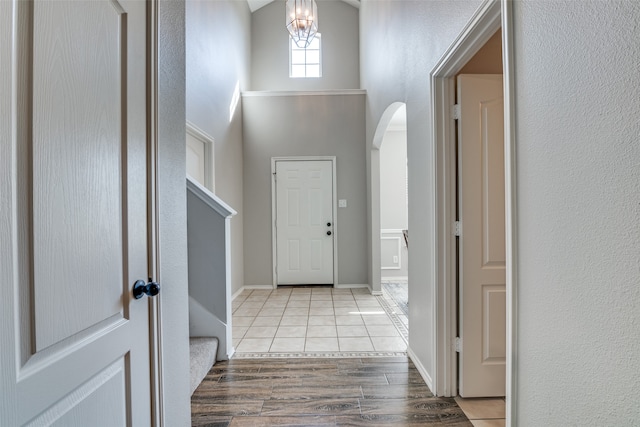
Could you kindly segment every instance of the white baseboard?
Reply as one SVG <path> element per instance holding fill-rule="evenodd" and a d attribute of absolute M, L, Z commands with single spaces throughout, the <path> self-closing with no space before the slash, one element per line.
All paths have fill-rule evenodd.
<path fill-rule="evenodd" d="M 245 289 L 246 288 L 242 287 L 240 289 L 233 294 L 232 293 L 231 299 L 232 301 L 236 299 Z"/>
<path fill-rule="evenodd" d="M 418 371 L 428 387 L 435 396 L 436 394 L 434 390 L 433 382 L 431 377 L 418 358 L 415 354 L 410 347 L 407 347 L 407 354 L 416 367 Z"/>
<path fill-rule="evenodd" d="M 234 293 L 232 294 L 231 299 L 232 301 L 236 299 L 243 291 L 248 290 L 273 290 L 273 286 L 269 285 L 248 285 L 242 287 Z"/>
<path fill-rule="evenodd" d="M 382 296 L 383 294 L 383 292 L 381 291 L 376 291 L 370 290 L 371 295 L 376 296 Z"/>
<path fill-rule="evenodd" d="M 339 289 L 358 288 L 369 288 L 368 284 L 334 284 L 334 288 Z"/>
<path fill-rule="evenodd" d="M 228 360 L 232 359 L 233 355 L 234 357 L 235 351 L 235 347 L 231 347 L 231 348 L 228 354 L 227 355 L 228 358 L 226 359 Z"/>

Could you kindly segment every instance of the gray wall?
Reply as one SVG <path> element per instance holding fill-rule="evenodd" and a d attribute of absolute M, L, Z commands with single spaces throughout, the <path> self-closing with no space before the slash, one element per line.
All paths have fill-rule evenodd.
<path fill-rule="evenodd" d="M 322 78 L 289 78 L 289 36 L 285 26 L 285 7 L 284 0 L 277 0 L 254 12 L 252 16 L 252 31 L 251 90 L 317 90 L 340 89 L 356 89 L 360 88 L 359 73 L 359 31 L 358 10 L 340 0 L 317 0 L 319 31 L 322 36 Z"/>
<path fill-rule="evenodd" d="M 412 303 L 409 318 L 409 347 L 422 367 L 433 377 L 434 367 L 432 343 L 434 334 L 433 313 L 433 295 L 435 284 L 430 281 L 435 264 L 435 255 L 432 231 L 435 209 L 431 192 L 433 171 L 427 166 L 432 164 L 432 130 L 429 125 L 430 109 L 430 72 L 481 3 L 480 1 L 407 1 L 381 0 L 362 2 L 360 9 L 361 57 L 361 84 L 368 94 L 366 126 L 368 161 L 376 128 L 384 111 L 394 102 L 405 102 L 407 110 L 407 147 L 409 167 L 409 227 L 411 234 L 409 257 L 409 299 Z"/>
<path fill-rule="evenodd" d="M 186 112 L 188 120 L 215 139 L 215 182 L 216 194 L 239 213 L 231 219 L 232 289 L 234 293 L 244 285 L 243 252 L 243 203 L 242 118 L 240 101 L 232 119 L 230 119 L 230 107 L 237 84 L 242 92 L 249 84 L 251 15 L 248 6 L 245 1 L 225 0 L 210 1 L 198 0 L 186 1 Z"/>
<path fill-rule="evenodd" d="M 247 94 L 243 99 L 244 133 L 244 196 L 245 222 L 244 244 L 245 286 L 272 285 L 272 255 L 271 158 L 277 156 L 337 156 L 337 198 L 348 200 L 348 208 L 338 208 L 337 229 L 339 263 L 338 274 L 339 284 L 367 284 L 366 262 L 366 197 L 364 117 L 365 95 L 301 95 L 275 96 L 251 96 Z M 304 135 L 300 139 L 294 135 Z"/>
<path fill-rule="evenodd" d="M 517 292 L 516 405 L 518 426 L 634 425 L 640 416 L 636 390 L 640 380 L 640 309 L 640 210 L 638 202 L 640 175 L 640 123 L 640 76 L 638 72 L 640 5 L 636 0 L 606 2 L 588 0 L 547 2 L 527 1 L 511 2 L 514 9 L 517 184 Z M 410 330 L 409 345 L 421 365 L 432 375 L 432 294 L 435 284 L 428 281 L 435 259 L 429 227 L 433 220 L 431 177 L 432 130 L 429 125 L 430 109 L 429 73 L 481 2 L 475 1 L 363 1 L 361 9 L 361 83 L 368 92 L 367 135 L 368 147 L 383 110 L 395 100 L 407 102 L 411 247 L 409 264 Z"/>
<path fill-rule="evenodd" d="M 406 229 L 408 220 L 406 191 L 407 159 L 406 131 L 386 131 L 382 144 L 380 148 L 380 197 L 381 201 L 380 212 L 381 229 Z"/>

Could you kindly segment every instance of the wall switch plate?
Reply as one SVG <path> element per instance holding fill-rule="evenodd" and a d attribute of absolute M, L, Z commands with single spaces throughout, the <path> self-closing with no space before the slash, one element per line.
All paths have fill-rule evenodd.
<path fill-rule="evenodd" d="M 347 206 L 347 200 L 345 199 L 340 199 L 338 202 L 338 207 L 342 208 L 346 208 Z"/>

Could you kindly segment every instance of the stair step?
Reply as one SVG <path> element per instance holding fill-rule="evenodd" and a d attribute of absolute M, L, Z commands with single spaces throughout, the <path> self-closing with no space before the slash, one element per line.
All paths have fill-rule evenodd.
<path fill-rule="evenodd" d="M 218 345 L 218 339 L 214 337 L 190 337 L 190 380 L 191 392 L 192 394 L 202 381 L 215 362 Z"/>

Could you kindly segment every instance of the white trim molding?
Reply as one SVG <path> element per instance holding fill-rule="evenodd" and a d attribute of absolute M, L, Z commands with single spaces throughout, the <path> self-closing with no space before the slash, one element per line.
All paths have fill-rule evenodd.
<path fill-rule="evenodd" d="M 368 284 L 336 284 L 335 283 L 334 288 L 339 289 L 345 289 L 364 288 L 370 288 Z"/>
<path fill-rule="evenodd" d="M 407 347 L 407 355 L 411 361 L 412 361 L 416 368 L 428 387 L 434 395 L 436 394 L 434 388 L 433 380 L 432 379 L 428 372 L 425 368 L 420 361 L 420 358 L 416 356 L 413 350 L 409 347 Z"/>
<path fill-rule="evenodd" d="M 311 91 L 250 91 L 242 92 L 241 97 L 271 97 L 294 96 L 324 96 L 347 95 L 365 95 L 367 94 L 366 90 L 352 89 L 354 90 L 333 90 Z"/>
<path fill-rule="evenodd" d="M 243 288 L 243 290 L 272 290 L 275 288 L 271 285 L 245 285 Z"/>
<path fill-rule="evenodd" d="M 432 279 L 437 285 L 434 289 L 434 330 L 433 355 L 435 362 L 434 393 L 441 396 L 454 396 L 457 392 L 457 365 L 454 344 L 457 319 L 455 284 L 455 242 L 453 226 L 455 207 L 455 147 L 454 140 L 455 130 L 450 108 L 455 102 L 455 88 L 453 78 L 498 29 L 503 28 L 503 68 L 505 111 L 505 171 L 507 287 L 507 425 L 513 425 L 515 402 L 514 396 L 515 372 L 513 356 L 515 337 L 515 273 L 514 268 L 515 254 L 515 162 L 513 128 L 513 106 L 512 35 L 511 0 L 485 0 L 470 21 L 431 72 L 433 136 L 434 203 L 437 208 L 435 220 L 432 224 L 432 230 L 436 238 L 434 250 L 437 255 L 436 266 Z"/>
<path fill-rule="evenodd" d="M 401 270 L 402 268 L 401 242 L 401 237 L 397 236 L 381 236 L 380 241 L 381 239 L 381 247 L 382 245 L 382 241 L 386 240 L 389 241 L 395 241 L 397 248 L 395 251 L 397 258 L 398 256 L 398 261 L 396 265 L 390 266 L 385 266 L 381 258 L 381 270 Z M 381 251 L 382 254 L 382 248 Z"/>
<path fill-rule="evenodd" d="M 380 229 L 380 235 L 381 255 L 380 260 L 381 270 L 403 270 L 403 244 L 404 237 L 402 229 Z M 393 265 L 389 265 L 389 263 L 385 266 L 382 257 L 382 240 L 393 240 L 397 242 L 397 247 L 395 250 L 395 254 L 398 258 L 398 262 Z M 385 277 L 381 277 L 381 282 L 382 282 Z"/>
<path fill-rule="evenodd" d="M 204 156 L 205 158 L 204 170 L 205 180 L 204 184 L 206 188 L 215 193 L 215 139 L 187 120 L 186 125 L 186 133 L 203 143 L 205 150 Z"/>
<path fill-rule="evenodd" d="M 505 155 L 505 189 L 506 251 L 506 305 L 507 312 L 506 385 L 506 427 L 518 425 L 517 408 L 517 356 L 518 294 L 517 268 L 518 254 L 517 250 L 518 244 L 517 225 L 518 211 L 516 177 L 516 167 L 517 163 L 516 152 L 516 121 L 515 116 L 516 106 L 514 58 L 513 0 L 501 0 L 502 12 L 502 31 L 504 90 Z"/>
<path fill-rule="evenodd" d="M 186 182 L 187 188 L 203 202 L 210 207 L 220 215 L 225 218 L 232 217 L 238 213 L 218 197 L 191 177 L 187 175 Z"/>

